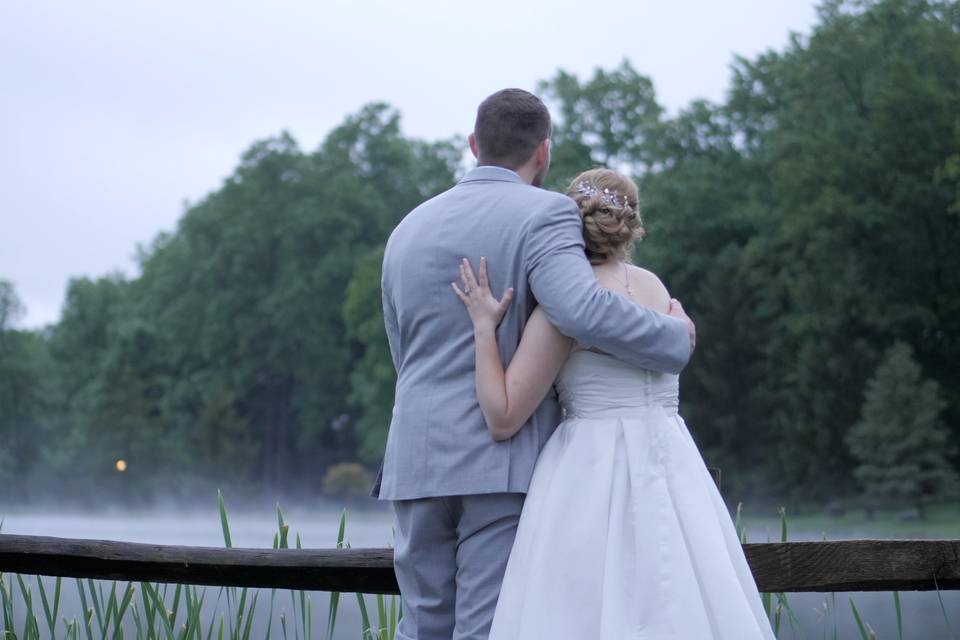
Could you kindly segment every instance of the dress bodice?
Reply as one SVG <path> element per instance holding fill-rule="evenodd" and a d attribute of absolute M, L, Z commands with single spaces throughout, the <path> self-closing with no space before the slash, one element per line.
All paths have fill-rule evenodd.
<path fill-rule="evenodd" d="M 676 414 L 679 376 L 637 368 L 606 355 L 588 351 L 572 352 L 556 380 L 560 401 L 567 414 L 542 449 L 528 490 L 502 584 L 488 640 L 528 640 L 535 637 L 556 640 L 646 640 L 655 639 L 776 640 L 732 519 L 682 417 Z"/>
<path fill-rule="evenodd" d="M 679 376 L 639 368 L 616 359 L 612 356 L 586 350 L 580 350 L 572 353 L 558 375 L 556 385 L 559 400 L 567 418 L 582 418 L 626 416 L 646 408 L 661 407 L 670 415 L 676 414 L 679 402 Z"/>

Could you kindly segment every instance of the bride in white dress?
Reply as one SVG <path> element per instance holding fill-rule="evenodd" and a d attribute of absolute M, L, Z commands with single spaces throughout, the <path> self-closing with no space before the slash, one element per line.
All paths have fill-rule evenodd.
<path fill-rule="evenodd" d="M 632 367 L 605 354 L 580 349 L 556 330 L 539 308 L 530 317 L 517 351 L 505 373 L 498 353 L 495 330 L 513 295 L 509 289 L 498 302 L 489 289 L 486 259 L 481 259 L 478 279 L 465 259 L 461 267 L 461 287 L 453 285 L 475 325 L 478 398 L 493 439 L 512 438 L 555 383 L 565 418 L 542 450 L 530 485 L 497 605 L 489 640 L 549 638 L 553 640 L 702 639 L 745 640 L 774 638 L 729 514 L 682 418 L 678 414 L 678 377 Z M 609 169 L 595 169 L 577 176 L 567 193 L 580 205 L 586 249 L 600 284 L 654 310 L 666 312 L 671 300 L 657 276 L 627 262 L 633 242 L 643 234 L 634 183 Z"/>

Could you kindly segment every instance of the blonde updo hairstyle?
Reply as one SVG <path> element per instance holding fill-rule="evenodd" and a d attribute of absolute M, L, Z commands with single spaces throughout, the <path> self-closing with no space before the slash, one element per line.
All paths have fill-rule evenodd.
<path fill-rule="evenodd" d="M 572 181 L 566 192 L 578 205 L 583 224 L 583 234 L 587 256 L 591 264 L 598 265 L 612 259 L 629 262 L 634 243 L 643 237 L 645 232 L 638 208 L 638 189 L 635 183 L 627 177 L 608 169 L 599 168 L 583 172 Z"/>

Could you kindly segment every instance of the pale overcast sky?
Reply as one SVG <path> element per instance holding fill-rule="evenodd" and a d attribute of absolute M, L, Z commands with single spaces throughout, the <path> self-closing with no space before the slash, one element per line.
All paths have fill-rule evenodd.
<path fill-rule="evenodd" d="M 245 1 L 5 0 L 0 6 L 0 279 L 12 280 L 28 311 L 20 326 L 37 327 L 56 321 L 70 276 L 99 276 L 117 270 L 133 276 L 135 248 L 176 225 L 185 200 L 196 201 L 231 173 L 241 152 L 253 141 L 288 129 L 306 151 L 314 149 L 329 130 L 367 102 L 383 100 L 401 109 L 405 134 L 430 139 L 469 133 L 478 102 L 505 85 L 531 88 L 560 68 L 586 76 L 596 67 L 613 68 L 624 58 L 653 79 L 659 100 L 672 114 L 695 98 L 723 100 L 734 54 L 750 57 L 770 48 L 783 49 L 791 32 L 808 33 L 816 20 L 815 3 L 807 0 L 640 0 L 541 3 L 501 0 L 470 3 L 434 0 Z"/>

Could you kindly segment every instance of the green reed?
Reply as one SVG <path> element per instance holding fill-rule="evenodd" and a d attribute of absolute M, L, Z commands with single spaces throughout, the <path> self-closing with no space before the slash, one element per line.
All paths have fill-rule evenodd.
<path fill-rule="evenodd" d="M 800 637 L 799 621 L 790 606 L 786 593 L 761 593 L 763 605 L 777 638 L 781 637 L 782 623 L 785 614 L 789 623 L 792 638 Z M 836 594 L 831 592 L 825 595 L 822 610 L 818 609 L 823 625 L 823 640 L 838 640 Z M 852 597 L 849 599 L 850 609 L 861 640 L 875 640 L 877 635 L 868 622 L 864 621 Z M 892 592 L 897 628 L 898 640 L 903 640 L 903 621 L 899 591 Z M 747 542 L 746 528 L 742 521 L 742 503 L 738 503 L 734 520 L 735 529 L 742 544 Z M 942 596 L 934 576 L 935 588 L 948 638 L 953 638 L 952 628 Z M 788 521 L 785 507 L 779 507 L 778 512 L 780 519 L 780 542 L 788 542 Z M 826 541 L 826 536 L 822 535 L 822 540 Z M 771 542 L 768 533 L 767 542 Z M 828 624 L 832 624 L 832 628 L 828 628 Z"/>
<path fill-rule="evenodd" d="M 209 588 L 190 585 L 142 582 L 125 584 L 87 579 L 75 579 L 81 613 L 70 618 L 60 616 L 63 579 L 0 573 L 0 640 L 32 640 L 63 638 L 67 640 L 121 639 L 128 637 L 145 640 L 249 640 L 261 591 L 247 588 L 219 587 L 211 611 L 203 613 Z M 377 609 L 376 626 L 372 625 L 364 594 L 357 594 L 362 623 L 361 640 L 394 640 L 397 624 L 401 616 L 398 597 L 377 595 L 375 600 Z M 285 640 L 314 639 L 311 596 L 305 590 L 290 590 L 290 616 L 285 606 L 279 605 L 279 636 Z M 273 549 L 289 549 L 289 527 L 278 504 L 277 509 L 277 530 L 273 536 Z M 330 596 L 327 625 L 323 637 L 333 640 L 341 593 L 333 592 Z M 223 494 L 218 491 L 218 508 L 225 548 L 233 547 Z M 278 605 L 278 589 L 271 589 L 265 639 L 270 640 L 274 632 L 274 612 Z M 350 548 L 346 540 L 346 514 L 343 510 L 340 519 L 336 548 Z M 42 613 L 34 600 L 32 580 L 36 582 Z M 303 549 L 298 533 L 294 539 L 296 548 Z M 226 611 L 220 607 L 225 596 Z"/>
<path fill-rule="evenodd" d="M 122 639 L 129 636 L 142 640 L 249 640 L 260 596 L 260 591 L 246 588 L 219 587 L 210 612 L 203 613 L 209 588 L 183 584 L 125 583 L 78 579 L 74 580 L 82 611 L 70 619 L 61 615 L 62 578 L 45 578 L 34 576 L 39 602 L 37 607 L 30 575 L 0 574 L 0 640 L 31 640 L 63 638 L 67 640 Z M 289 612 L 277 599 L 285 597 L 270 589 L 265 639 L 270 640 L 274 632 L 274 613 L 279 606 L 279 637 L 308 640 L 314 638 L 311 596 L 305 590 L 289 590 Z M 361 619 L 360 640 L 394 640 L 402 609 L 399 597 L 375 595 L 371 607 L 365 594 L 356 594 Z M 792 638 L 800 637 L 799 622 L 785 593 L 761 593 L 763 606 L 778 639 L 789 629 Z M 838 611 L 835 593 L 825 594 L 822 610 L 817 610 L 823 621 L 823 639 L 837 640 Z M 321 637 L 333 640 L 342 593 L 330 592 L 327 610 L 327 623 Z M 289 527 L 278 504 L 277 509 L 277 530 L 273 535 L 272 548 L 289 549 Z M 862 617 L 851 597 L 850 610 L 861 640 L 875 639 L 878 635 Z M 218 491 L 218 508 L 225 548 L 233 548 L 228 517 L 222 493 Z M 346 540 L 347 515 L 345 509 L 340 515 L 336 546 L 341 549 L 351 547 Z M 903 640 L 903 622 L 899 592 L 892 592 L 899 640 Z M 738 504 L 734 524 L 741 543 L 748 542 L 742 519 L 742 504 Z M 777 510 L 780 517 L 780 541 L 788 541 L 788 521 L 785 508 Z M 953 637 L 950 620 L 938 587 L 937 594 L 948 637 Z M 298 533 L 294 538 L 296 549 L 303 546 Z M 225 596 L 225 611 L 220 608 Z"/>

